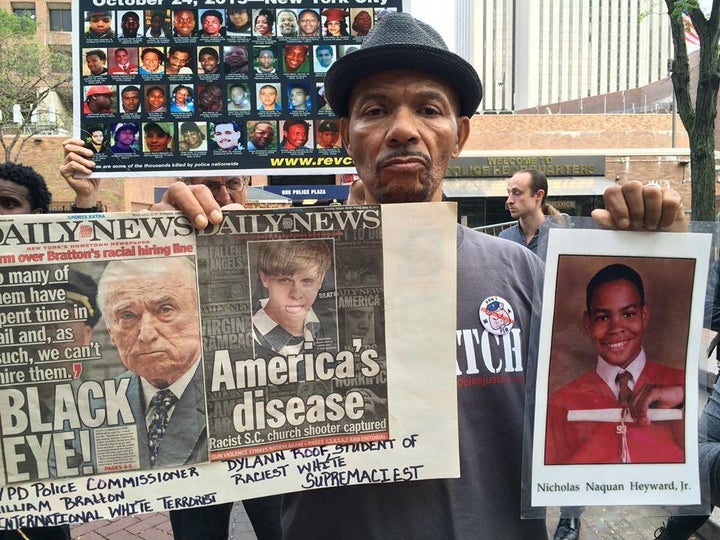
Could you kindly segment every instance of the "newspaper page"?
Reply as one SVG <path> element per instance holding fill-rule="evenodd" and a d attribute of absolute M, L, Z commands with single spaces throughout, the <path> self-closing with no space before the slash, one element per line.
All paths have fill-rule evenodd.
<path fill-rule="evenodd" d="M 538 365 L 533 443 L 531 493 L 531 506 L 628 505 L 700 505 L 700 485 L 697 438 L 698 376 L 705 291 L 711 235 L 551 229 L 549 236 Z"/>
<path fill-rule="evenodd" d="M 198 243 L 204 345 L 209 419 L 208 434 L 211 460 L 224 459 L 296 447 L 389 439 L 385 341 L 383 324 L 384 300 L 381 207 L 332 206 L 299 212 L 289 209 L 267 212 L 226 212 L 223 222 L 200 233 Z"/>
<path fill-rule="evenodd" d="M 178 176 L 193 170 L 193 175 L 260 174 L 297 174 L 299 169 L 308 174 L 354 173 L 354 164 L 339 138 L 339 121 L 325 100 L 324 77 L 334 62 L 357 49 L 377 21 L 390 12 L 402 10 L 402 0 L 386 0 L 371 3 L 361 0 L 321 3 L 316 0 L 272 1 L 158 0 L 130 2 L 111 0 L 80 0 L 73 3 L 73 65 L 75 96 L 75 136 L 85 140 L 88 148 L 94 149 L 95 176 Z"/>
<path fill-rule="evenodd" d="M 52 525 L 214 504 L 297 490 L 368 483 L 405 481 L 459 476 L 455 366 L 455 205 L 446 203 L 339 209 L 335 215 L 312 212 L 279 223 L 313 223 L 306 240 L 320 240 L 331 256 L 312 306 L 318 321 L 326 322 L 326 308 L 338 321 L 323 335 L 315 334 L 312 350 L 297 361 L 296 382 L 288 383 L 291 363 L 280 356 L 268 359 L 265 383 L 249 379 L 253 371 L 236 369 L 237 351 L 259 359 L 252 332 L 254 301 L 274 315 L 269 293 L 255 290 L 262 282 L 257 265 L 263 251 L 270 243 L 305 240 L 300 232 L 255 234 L 242 240 L 242 233 L 209 229 L 198 236 L 187 220 L 176 213 L 27 216 L 0 219 L 0 362 L 0 435 L 1 481 L 0 528 Z M 235 458 L 210 462 L 208 436 L 220 441 L 236 436 L 241 444 L 228 448 Z M 247 213 L 257 224 L 278 221 L 280 214 Z M 350 316 L 357 307 L 373 308 L 369 316 Z M 247 416 L 246 391 L 252 392 L 253 417 Z M 318 287 L 307 275 L 296 286 Z M 273 427 L 282 412 L 288 426 Z M 379 226 L 363 228 L 359 224 L 375 220 Z M 236 430 L 252 420 L 252 430 Z"/>

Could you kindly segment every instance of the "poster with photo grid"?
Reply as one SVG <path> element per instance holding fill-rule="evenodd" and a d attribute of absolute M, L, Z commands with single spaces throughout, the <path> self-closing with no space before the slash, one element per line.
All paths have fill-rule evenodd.
<path fill-rule="evenodd" d="M 392 11 L 402 11 L 402 0 L 384 0 L 375 4 L 360 0 L 348 0 L 341 3 L 320 3 L 315 0 L 299 0 L 283 5 L 268 1 L 208 0 L 149 0 L 143 1 L 83 0 L 73 4 L 73 55 L 75 99 L 75 135 L 95 151 L 95 176 L 150 176 L 249 174 L 315 173 L 326 174 L 354 172 L 354 166 L 339 138 L 339 122 L 324 99 L 324 74 L 336 59 L 353 52 L 378 20 Z"/>

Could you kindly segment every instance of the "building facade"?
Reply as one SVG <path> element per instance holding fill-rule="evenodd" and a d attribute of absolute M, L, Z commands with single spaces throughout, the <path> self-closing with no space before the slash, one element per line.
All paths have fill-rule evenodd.
<path fill-rule="evenodd" d="M 458 36 L 465 35 L 472 29 L 473 38 L 472 61 L 486 86 L 482 108 L 492 110 L 517 110 L 637 88 L 668 77 L 668 61 L 672 56 L 672 44 L 668 18 L 664 3 L 638 0 L 488 0 L 474 3 L 464 18 L 458 18 Z"/>

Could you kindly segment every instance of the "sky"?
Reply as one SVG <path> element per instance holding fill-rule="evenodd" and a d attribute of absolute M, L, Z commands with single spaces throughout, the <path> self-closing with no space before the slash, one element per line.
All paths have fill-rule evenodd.
<path fill-rule="evenodd" d="M 456 3 L 454 0 L 448 1 L 442 3 L 442 16 L 439 18 L 438 0 L 405 0 L 405 9 L 417 18 L 429 24 L 440 33 L 451 50 L 456 51 L 455 34 L 455 23 Z"/>

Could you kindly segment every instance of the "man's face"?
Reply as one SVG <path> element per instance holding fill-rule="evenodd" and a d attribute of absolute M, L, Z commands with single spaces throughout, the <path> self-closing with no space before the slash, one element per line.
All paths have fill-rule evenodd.
<path fill-rule="evenodd" d="M 319 18 L 314 14 L 310 12 L 305 12 L 299 17 L 300 35 L 307 36 L 315 36 L 317 33 L 319 25 Z"/>
<path fill-rule="evenodd" d="M 134 143 L 135 135 L 134 131 L 130 129 L 122 129 L 116 136 L 116 144 L 121 147 L 125 148 L 130 147 Z"/>
<path fill-rule="evenodd" d="M 605 361 L 614 366 L 626 368 L 640 352 L 649 316 L 648 305 L 642 305 L 638 291 L 632 283 L 624 279 L 599 284 L 593 292 L 590 304 L 590 312 L 584 312 L 584 327 L 596 351 Z"/>
<path fill-rule="evenodd" d="M 285 36 L 292 36 L 296 35 L 297 31 L 297 20 L 293 12 L 286 11 L 282 11 L 278 16 L 278 26 L 282 35 Z"/>
<path fill-rule="evenodd" d="M 536 212 L 543 213 L 540 209 L 543 193 L 540 189 L 533 195 L 530 187 L 531 181 L 530 173 L 523 172 L 517 173 L 508 181 L 507 187 L 508 197 L 506 203 L 509 211 L 513 219 L 518 219 L 527 217 Z"/>
<path fill-rule="evenodd" d="M 142 56 L 143 62 L 145 69 L 151 72 L 155 72 L 159 69 L 160 63 L 160 58 L 158 54 L 153 51 L 148 51 Z"/>
<path fill-rule="evenodd" d="M 236 86 L 230 90 L 230 95 L 232 102 L 236 105 L 242 105 L 245 99 L 245 91 L 242 87 Z"/>
<path fill-rule="evenodd" d="M 214 140 L 220 149 L 225 150 L 231 150 L 236 148 L 240 142 L 241 132 L 235 130 L 234 126 L 230 123 L 218 124 L 215 127 L 214 136 Z"/>
<path fill-rule="evenodd" d="M 350 308 L 345 311 L 345 319 L 349 336 L 354 337 L 362 338 L 366 336 L 373 325 L 374 313 L 373 308 Z"/>
<path fill-rule="evenodd" d="M 99 146 L 102 145 L 104 139 L 104 135 L 102 131 L 100 130 L 96 130 L 91 133 L 91 139 L 94 144 Z"/>
<path fill-rule="evenodd" d="M 226 50 L 224 58 L 227 63 L 231 66 L 235 68 L 245 66 L 248 62 L 247 53 L 244 47 L 231 47 Z"/>
<path fill-rule="evenodd" d="M 203 18 L 202 25 L 203 30 L 206 35 L 213 37 L 218 35 L 222 24 L 219 18 L 213 15 L 208 15 Z"/>
<path fill-rule="evenodd" d="M 222 176 L 220 177 L 194 177 L 191 181 L 192 185 L 201 184 L 206 185 L 210 190 L 215 200 L 220 206 L 224 206 L 233 203 L 245 205 L 247 194 L 244 179 L 240 177 L 230 177 Z"/>
<path fill-rule="evenodd" d="M 324 47 L 322 48 L 318 48 L 316 52 L 316 57 L 320 66 L 325 67 L 325 68 L 329 67 L 332 62 L 333 56 L 332 51 Z"/>
<path fill-rule="evenodd" d="M 160 109 L 165 106 L 165 94 L 161 89 L 157 88 L 153 88 L 148 92 L 147 97 L 147 105 L 148 103 L 147 111 L 150 112 L 156 111 Z"/>
<path fill-rule="evenodd" d="M 274 109 L 275 104 L 277 97 L 277 91 L 274 87 L 269 86 L 261 88 L 259 93 L 259 97 L 262 104 L 266 109 Z"/>
<path fill-rule="evenodd" d="M 338 131 L 320 131 L 319 134 L 319 138 L 318 143 L 321 147 L 326 148 L 333 148 L 339 139 L 340 135 Z"/>
<path fill-rule="evenodd" d="M 354 22 L 357 27 L 361 33 L 367 34 L 372 24 L 371 19 L 369 13 L 365 12 L 366 11 L 361 11 L 356 17 Z"/>
<path fill-rule="evenodd" d="M 349 99 L 349 118 L 343 118 L 340 125 L 342 139 L 365 185 L 367 203 L 440 201 L 442 196 L 441 185 L 450 160 L 459 154 L 469 134 L 469 119 L 465 117 L 457 118 L 458 102 L 453 89 L 440 79 L 420 72 L 407 70 L 389 70 L 376 73 L 361 80 L 354 86 Z"/>
<path fill-rule="evenodd" d="M 181 69 L 187 65 L 190 55 L 188 52 L 176 50 L 172 52 L 172 53 L 168 59 L 168 66 L 166 66 L 166 72 L 170 74 L 177 74 Z"/>
<path fill-rule="evenodd" d="M 103 34 L 109 31 L 111 27 L 111 18 L 108 16 L 90 16 L 89 26 L 92 32 L 99 34 Z"/>
<path fill-rule="evenodd" d="M 121 23 L 121 27 L 123 31 L 123 35 L 126 37 L 136 37 L 138 31 L 140 26 L 139 17 L 135 13 L 131 13 L 124 16 Z"/>
<path fill-rule="evenodd" d="M 260 272 L 262 282 L 269 292 L 269 297 L 264 309 L 269 317 L 284 328 L 293 328 L 304 322 L 306 316 L 313 304 L 324 279 L 324 273 L 319 272 L 317 268 L 306 269 L 287 276 L 282 275 L 272 276 Z"/>
<path fill-rule="evenodd" d="M 112 102 L 112 94 L 97 94 L 91 97 L 95 102 L 97 111 L 104 111 L 111 108 Z"/>
<path fill-rule="evenodd" d="M 209 53 L 204 53 L 200 55 L 200 64 L 202 68 L 205 73 L 213 73 L 217 70 L 218 66 L 218 58 L 213 55 Z"/>
<path fill-rule="evenodd" d="M 109 281 L 106 286 L 106 297 L 107 327 L 112 342 L 117 349 L 121 359 L 126 368 L 144 378 L 156 387 L 165 388 L 182 376 L 198 358 L 201 351 L 194 276 L 182 261 L 162 260 L 165 272 L 132 276 L 126 279 Z"/>
<path fill-rule="evenodd" d="M 139 90 L 125 90 L 122 94 L 122 103 L 124 112 L 129 113 L 134 113 L 138 111 L 140 104 Z"/>
<path fill-rule="evenodd" d="M 86 62 L 89 69 L 92 75 L 97 75 L 101 74 L 105 66 L 103 61 L 96 55 L 87 55 L 86 58 Z"/>
<path fill-rule="evenodd" d="M 122 49 L 115 51 L 115 59 L 118 65 L 125 65 L 128 63 L 129 57 L 127 50 Z"/>
<path fill-rule="evenodd" d="M 308 130 L 304 126 L 297 124 L 292 124 L 285 133 L 286 140 L 288 149 L 296 149 L 305 145 L 308 141 Z"/>
<path fill-rule="evenodd" d="M 151 18 L 151 27 L 154 29 L 159 30 L 164 22 L 164 16 L 160 14 L 153 14 Z"/>
<path fill-rule="evenodd" d="M 33 213 L 30 200 L 28 188 L 6 179 L 0 178 L 0 215 L 28 214 Z"/>
<path fill-rule="evenodd" d="M 188 147 L 193 149 L 199 147 L 202 142 L 202 135 L 200 131 L 191 130 L 187 131 L 183 134 L 183 140 L 188 146 Z"/>
<path fill-rule="evenodd" d="M 220 87 L 212 85 L 204 88 L 198 98 L 198 103 L 203 110 L 209 112 L 219 112 L 222 108 L 222 91 Z"/>
<path fill-rule="evenodd" d="M 168 151 L 169 144 L 171 143 L 172 137 L 167 133 L 153 129 L 150 131 L 145 133 L 145 142 L 146 146 L 150 152 L 163 152 Z"/>
<path fill-rule="evenodd" d="M 268 50 L 264 50 L 259 53 L 258 62 L 261 69 L 269 71 L 273 68 L 274 60 L 274 54 Z"/>
<path fill-rule="evenodd" d="M 269 146 L 273 140 L 274 130 L 270 124 L 264 123 L 259 123 L 254 126 L 250 139 L 257 149 L 263 149 Z"/>
<path fill-rule="evenodd" d="M 307 48 L 304 46 L 287 46 L 285 50 L 285 61 L 288 71 L 293 72 L 297 71 L 305 61 L 307 57 Z"/>
<path fill-rule="evenodd" d="M 175 12 L 174 21 L 175 28 L 178 36 L 187 37 L 191 36 L 195 28 L 196 20 L 193 12 L 189 10 L 180 10 Z"/>
<path fill-rule="evenodd" d="M 293 106 L 295 110 L 305 110 L 306 108 L 307 94 L 304 89 L 300 88 L 292 88 L 290 91 L 290 101 Z"/>

